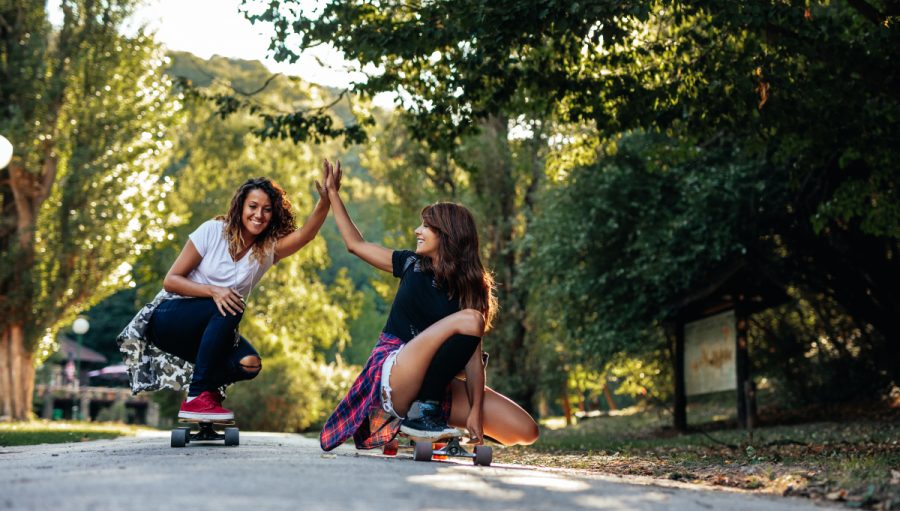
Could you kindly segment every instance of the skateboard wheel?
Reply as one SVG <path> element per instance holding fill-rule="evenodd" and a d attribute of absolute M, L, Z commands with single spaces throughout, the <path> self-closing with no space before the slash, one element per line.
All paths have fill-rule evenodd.
<path fill-rule="evenodd" d="M 235 446 L 239 445 L 239 429 L 235 427 L 228 427 L 224 429 L 224 440 L 226 446 Z"/>
<path fill-rule="evenodd" d="M 490 466 L 492 461 L 492 446 L 478 445 L 474 449 L 475 453 L 474 464 L 482 466 Z"/>
<path fill-rule="evenodd" d="M 182 428 L 176 428 L 171 431 L 171 447 L 184 447 L 187 442 L 187 432 Z"/>
<path fill-rule="evenodd" d="M 178 428 L 181 429 L 185 431 L 185 443 L 188 444 L 190 443 L 190 437 L 191 429 L 188 425 L 187 427 L 183 426 Z"/>
<path fill-rule="evenodd" d="M 433 448 L 431 442 L 416 442 L 414 450 L 414 460 L 419 461 L 431 461 L 433 453 Z"/>
<path fill-rule="evenodd" d="M 383 454 L 387 455 L 392 456 L 396 455 L 399 449 L 399 443 L 397 439 L 394 439 L 387 443 L 383 447 Z"/>

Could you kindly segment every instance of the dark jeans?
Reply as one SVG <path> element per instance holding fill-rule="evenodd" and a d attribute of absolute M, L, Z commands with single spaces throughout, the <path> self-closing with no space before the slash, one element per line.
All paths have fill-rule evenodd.
<path fill-rule="evenodd" d="M 260 356 L 243 336 L 235 347 L 235 333 L 243 314 L 222 316 L 211 298 L 170 299 L 161 303 L 154 312 L 150 322 L 149 335 L 152 342 L 162 350 L 194 363 L 194 368 L 188 396 L 196 396 L 205 391 L 211 391 L 223 385 L 254 378 L 259 371 L 247 371 L 240 365 L 240 360 L 248 356 Z"/>
<path fill-rule="evenodd" d="M 477 347 L 480 340 L 478 337 L 463 335 L 453 335 L 446 340 L 437 351 L 430 364 L 416 399 L 420 401 L 442 401 L 447 387 L 456 375 L 463 370 Z"/>

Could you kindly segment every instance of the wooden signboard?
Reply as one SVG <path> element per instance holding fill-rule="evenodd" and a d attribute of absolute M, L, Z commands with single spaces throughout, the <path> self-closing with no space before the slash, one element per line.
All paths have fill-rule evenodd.
<path fill-rule="evenodd" d="M 684 329 L 684 363 L 685 391 L 687 396 L 692 396 L 736 389 L 737 382 L 736 369 L 736 319 L 734 309 L 685 324 Z"/>

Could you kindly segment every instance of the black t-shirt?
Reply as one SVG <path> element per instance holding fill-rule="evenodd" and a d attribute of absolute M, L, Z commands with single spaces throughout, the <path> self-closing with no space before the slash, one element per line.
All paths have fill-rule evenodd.
<path fill-rule="evenodd" d="M 392 252 L 393 275 L 401 279 L 384 331 L 398 337 L 405 343 L 439 320 L 460 310 L 458 298 L 449 298 L 447 291 L 439 288 L 432 272 L 427 272 L 422 269 L 420 256 L 411 251 L 402 250 Z"/>

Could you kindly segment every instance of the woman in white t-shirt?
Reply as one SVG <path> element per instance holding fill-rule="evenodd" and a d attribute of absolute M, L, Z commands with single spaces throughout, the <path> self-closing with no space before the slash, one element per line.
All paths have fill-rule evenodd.
<path fill-rule="evenodd" d="M 188 385 L 188 395 L 179 412 L 179 418 L 210 420 L 228 420 L 234 417 L 232 412 L 222 407 L 221 387 L 235 382 L 254 378 L 261 369 L 261 359 L 250 343 L 237 332 L 247 299 L 252 289 L 274 263 L 298 251 L 315 237 L 326 218 L 330 206 L 327 191 L 316 181 L 319 199 L 311 215 L 300 229 L 296 228 L 291 206 L 284 191 L 268 178 L 257 178 L 246 181 L 233 196 L 228 214 L 206 222 L 195 230 L 165 277 L 163 291 L 134 318 L 118 339 L 130 374 L 133 391 L 154 390 L 165 387 L 180 389 Z"/>

